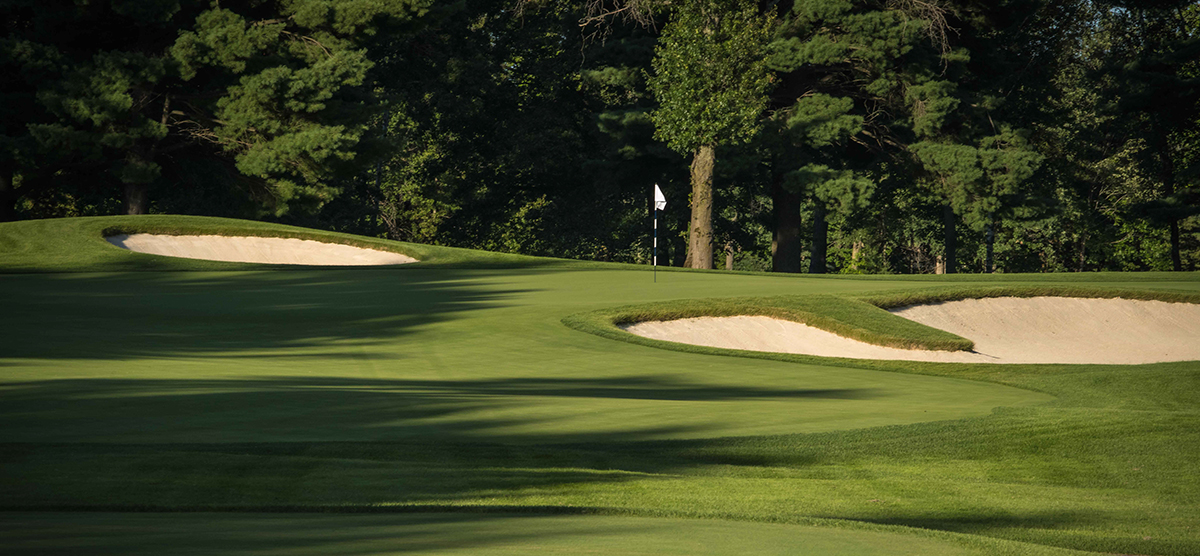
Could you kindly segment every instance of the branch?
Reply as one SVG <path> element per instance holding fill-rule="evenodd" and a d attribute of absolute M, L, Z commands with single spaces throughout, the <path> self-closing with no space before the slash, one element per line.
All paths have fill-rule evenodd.
<path fill-rule="evenodd" d="M 311 46 L 314 45 L 318 47 L 328 56 L 332 56 L 331 52 L 324 44 L 309 36 L 296 34 L 285 30 L 280 33 L 288 36 L 295 40 L 297 40 Z"/>
<path fill-rule="evenodd" d="M 887 6 L 900 12 L 906 16 L 925 21 L 925 33 L 929 38 L 934 47 L 938 49 L 943 57 L 950 52 L 949 32 L 958 35 L 958 29 L 951 27 L 946 18 L 948 9 L 942 5 L 942 0 L 887 0 Z"/>
<path fill-rule="evenodd" d="M 585 40 L 593 40 L 607 37 L 612 31 L 614 22 L 633 23 L 645 28 L 654 28 L 654 14 L 657 8 L 671 4 L 673 0 L 586 0 L 584 14 L 578 22 L 580 28 L 593 30 L 584 33 Z M 522 6 L 531 0 L 521 0 Z"/>

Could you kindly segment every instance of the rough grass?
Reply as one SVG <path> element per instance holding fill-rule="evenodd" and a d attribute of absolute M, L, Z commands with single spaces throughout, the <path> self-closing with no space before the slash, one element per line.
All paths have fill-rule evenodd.
<path fill-rule="evenodd" d="M 438 551 L 643 550 L 663 537 L 634 537 L 622 519 L 635 516 L 680 542 L 696 540 L 703 529 L 721 530 L 732 552 L 769 553 L 776 548 L 762 527 L 818 527 L 841 548 L 858 546 L 861 554 L 894 553 L 927 538 L 954 544 L 923 547 L 924 553 L 1059 554 L 1069 549 L 1111 554 L 1200 554 L 1200 362 L 1141 365 L 979 365 L 833 359 L 684 347 L 669 351 L 577 332 L 560 323 L 571 314 L 613 314 L 612 306 L 707 307 L 711 299 L 791 299 L 781 306 L 870 330 L 881 311 L 863 301 L 927 299 L 1021 286 L 1098 289 L 1154 298 L 1193 299 L 1200 289 L 1197 274 L 1165 274 L 841 279 L 708 272 L 648 273 L 626 266 L 543 263 L 496 268 L 498 255 L 461 252 L 461 258 L 380 269 L 152 272 L 160 258 L 117 259 L 104 243 L 77 243 L 109 226 L 45 220 L 33 228 L 0 225 L 0 242 L 65 250 L 47 259 L 107 273 L 37 273 L 38 253 L 1 254 L 18 269 L 0 268 L 0 490 L 0 540 L 7 549 L 162 553 L 163 547 L 212 546 L 229 530 L 250 550 L 386 553 L 418 528 Z M 562 528 L 521 521 L 531 514 L 561 514 Z M 790 528 L 783 550 L 803 548 L 804 534 Z M 856 533 L 897 535 L 877 542 Z M 200 270 L 194 260 L 173 269 Z M 421 515 L 449 525 L 421 524 Z"/>

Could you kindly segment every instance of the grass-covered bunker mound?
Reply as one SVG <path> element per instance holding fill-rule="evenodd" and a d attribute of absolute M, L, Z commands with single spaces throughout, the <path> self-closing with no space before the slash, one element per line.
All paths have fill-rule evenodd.
<path fill-rule="evenodd" d="M 936 290 L 914 296 L 865 296 L 858 299 L 810 296 L 677 302 L 604 310 L 566 319 L 574 327 L 629 341 L 631 335 L 655 341 L 727 349 L 864 359 L 973 363 L 1137 364 L 1200 359 L 1200 300 L 1191 295 L 1074 288 L 1024 288 Z"/>
<path fill-rule="evenodd" d="M 262 222 L 223 218 L 168 215 L 69 218 L 0 223 L 0 272 L 58 272 L 263 270 L 266 263 L 276 270 L 300 270 L 303 266 L 288 260 L 292 256 L 284 255 L 275 260 L 219 260 L 212 257 L 164 256 L 172 253 L 140 252 L 114 245 L 112 239 L 129 237 L 167 239 L 201 237 L 206 245 L 192 244 L 195 249 L 214 251 L 213 243 L 222 239 L 265 240 L 259 251 L 270 251 L 281 240 L 295 240 L 281 244 L 288 246 L 314 244 L 333 249 L 362 249 L 388 257 L 388 261 L 404 261 L 410 263 L 402 266 L 416 268 L 469 266 L 475 268 L 508 268 L 553 267 L 570 263 L 561 260 L 410 243 Z M 335 260 L 310 260 L 304 265 L 345 266 L 346 258 Z"/>
<path fill-rule="evenodd" d="M 140 253 L 155 255 L 207 260 L 254 263 L 329 266 L 368 266 L 416 263 L 414 258 L 399 253 L 307 239 L 268 237 L 210 235 L 176 235 L 136 233 L 108 235 L 105 240 L 117 247 Z"/>

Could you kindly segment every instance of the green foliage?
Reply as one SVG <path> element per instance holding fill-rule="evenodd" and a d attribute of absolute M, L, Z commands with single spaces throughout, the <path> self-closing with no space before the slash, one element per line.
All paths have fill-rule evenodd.
<path fill-rule="evenodd" d="M 681 262 L 687 219 L 686 159 L 673 151 L 686 136 L 731 140 L 717 151 L 714 243 L 733 252 L 734 268 L 763 269 L 776 239 L 775 205 L 797 208 L 788 225 L 800 230 L 791 264 L 813 267 L 817 220 L 825 222 L 829 272 L 930 273 L 947 253 L 941 206 L 954 207 L 959 271 L 985 271 L 988 254 L 1002 272 L 1160 269 L 1200 265 L 1200 138 L 1195 95 L 1200 8 L 1193 2 L 999 1 L 801 0 L 778 3 L 634 0 L 588 3 L 480 0 L 433 4 L 425 0 L 313 0 L 218 4 L 197 0 L 86 2 L 68 6 L 19 0 L 0 9 L 0 220 L 120 213 L 123 192 L 147 192 L 150 212 L 249 217 L 395 239 L 599 260 L 649 261 L 647 192 L 657 182 L 673 200 L 660 219 L 660 262 Z M 713 34 L 696 33 L 709 20 Z"/>
<path fill-rule="evenodd" d="M 848 97 L 835 97 L 822 93 L 817 93 L 799 98 L 787 113 L 785 123 L 785 129 L 795 142 L 817 148 L 830 146 L 836 143 L 844 143 L 848 138 L 862 132 L 864 116 L 849 113 L 853 110 L 854 100 Z"/>
<path fill-rule="evenodd" d="M 1022 133 L 1005 128 L 1000 134 L 981 138 L 978 147 L 955 142 L 922 141 L 911 145 L 910 149 L 925 168 L 937 176 L 931 185 L 969 225 L 978 230 L 991 221 L 993 215 L 1002 208 L 1001 199 L 1018 193 L 1020 186 L 1034 174 L 1043 157 L 1030 149 Z"/>
<path fill-rule="evenodd" d="M 942 80 L 932 80 L 927 82 L 913 85 L 906 90 L 906 100 L 913 106 L 913 132 L 919 137 L 928 137 L 935 136 L 946 123 L 950 116 L 959 106 L 962 102 L 953 95 L 957 90 L 957 86 L 953 82 Z"/>
<path fill-rule="evenodd" d="M 372 65 L 363 48 L 377 28 L 420 17 L 428 9 L 425 0 L 386 2 L 336 2 L 313 0 L 277 4 L 211 5 L 206 2 L 122 2 L 80 5 L 69 8 L 33 3 L 0 11 L 8 21 L 1 63 L 27 77 L 14 94 L 35 99 L 41 111 L 6 116 L 5 136 L 25 145 L 13 171 L 22 185 L 13 194 L 35 202 L 45 182 L 82 175 L 168 194 L 162 182 L 187 181 L 175 172 L 192 161 L 222 157 L 242 175 L 231 180 L 250 192 L 266 211 L 280 214 L 292 208 L 315 210 L 339 192 L 330 182 L 356 158 L 371 108 L 367 80 Z"/>
<path fill-rule="evenodd" d="M 759 15 L 755 4 L 746 0 L 689 0 L 676 8 L 655 50 L 654 73 L 647 82 L 661 106 L 651 114 L 657 130 L 655 136 L 680 153 L 690 153 L 701 147 L 745 143 L 757 133 L 759 116 L 766 104 L 765 93 L 771 81 L 764 55 L 772 19 Z"/>
<path fill-rule="evenodd" d="M 816 199 L 828 206 L 833 206 L 839 211 L 847 213 L 866 206 L 874 189 L 874 183 L 868 178 L 862 176 L 851 170 L 835 170 L 821 164 L 809 164 L 785 175 L 785 184 L 796 190 L 812 191 Z"/>

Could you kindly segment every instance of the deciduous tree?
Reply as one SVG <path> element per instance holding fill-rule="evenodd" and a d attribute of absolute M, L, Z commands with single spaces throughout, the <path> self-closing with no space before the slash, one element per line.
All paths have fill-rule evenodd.
<path fill-rule="evenodd" d="M 745 0 L 687 0 L 674 10 L 656 49 L 654 73 L 648 84 L 661 105 L 652 115 L 657 137 L 678 152 L 691 156 L 691 214 L 686 265 L 693 268 L 713 268 L 713 188 L 712 181 L 717 146 L 745 143 L 757 133 L 761 114 L 766 105 L 765 94 L 771 79 L 765 60 L 765 47 L 769 38 L 771 18 L 760 14 L 755 3 Z"/>

